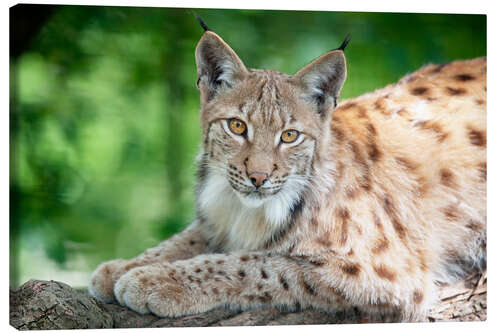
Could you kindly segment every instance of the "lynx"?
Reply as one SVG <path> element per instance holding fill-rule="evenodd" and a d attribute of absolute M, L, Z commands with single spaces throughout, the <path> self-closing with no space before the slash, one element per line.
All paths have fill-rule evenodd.
<path fill-rule="evenodd" d="M 92 275 L 89 289 L 91 294 L 103 302 L 117 302 L 138 312 L 172 317 L 202 312 L 223 305 L 243 309 L 265 306 L 283 306 L 295 309 L 310 307 L 331 310 L 356 306 L 365 311 L 392 311 L 399 314 L 402 321 L 419 321 L 435 300 L 437 283 L 452 281 L 475 269 L 485 269 L 486 262 L 486 58 L 454 62 L 444 65 L 429 65 L 382 89 L 336 104 L 346 77 L 345 41 L 340 48 L 327 52 L 293 75 L 247 68 L 233 50 L 213 31 L 206 29 L 195 50 L 201 106 L 202 147 L 198 159 L 198 177 L 196 189 L 196 219 L 187 229 L 130 260 L 119 259 L 101 264 Z"/>

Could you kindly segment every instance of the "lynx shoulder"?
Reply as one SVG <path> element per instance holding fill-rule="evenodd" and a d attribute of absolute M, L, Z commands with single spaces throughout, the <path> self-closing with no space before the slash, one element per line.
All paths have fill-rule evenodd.
<path fill-rule="evenodd" d="M 248 69 L 232 49 L 214 32 L 206 31 L 195 49 L 201 105 L 202 148 L 198 158 L 198 180 L 196 190 L 197 218 L 186 230 L 135 258 L 104 263 L 93 273 L 89 289 L 93 295 L 103 301 L 116 301 L 141 313 L 152 312 L 160 316 L 178 316 L 205 311 L 224 304 L 243 308 L 276 305 L 337 309 L 355 306 L 368 310 L 392 310 L 401 314 L 401 320 L 418 320 L 434 302 L 436 281 L 451 281 L 472 270 L 485 268 L 486 256 L 486 58 L 454 62 L 444 65 L 429 65 L 380 90 L 337 103 L 347 74 L 344 51 L 346 44 L 321 56 L 292 76 L 269 70 Z"/>

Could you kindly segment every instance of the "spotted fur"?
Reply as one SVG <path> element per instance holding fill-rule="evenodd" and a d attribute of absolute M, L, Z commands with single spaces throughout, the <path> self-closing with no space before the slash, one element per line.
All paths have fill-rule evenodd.
<path fill-rule="evenodd" d="M 310 306 L 329 310 L 355 306 L 361 309 L 399 312 L 402 320 L 420 320 L 435 299 L 435 281 L 447 282 L 471 270 L 485 268 L 486 255 L 486 58 L 454 62 L 444 65 L 429 65 L 382 89 L 336 105 L 346 74 L 343 48 L 328 52 L 291 76 L 268 70 L 247 69 L 233 50 L 215 33 L 207 31 L 200 40 L 196 52 L 201 103 L 202 147 L 198 160 L 197 219 L 186 230 L 135 258 L 104 263 L 92 275 L 89 292 L 103 301 L 116 301 L 141 313 L 154 313 L 160 316 L 177 316 L 202 312 L 223 304 L 241 308 L 281 305 L 299 309 Z M 294 144 L 280 142 L 280 134 L 287 129 L 299 130 L 301 136 Z M 246 124 L 246 132 L 236 136 L 228 127 L 228 119 L 237 118 Z M 249 176 L 256 172 L 267 175 L 265 181 L 257 188 Z"/>

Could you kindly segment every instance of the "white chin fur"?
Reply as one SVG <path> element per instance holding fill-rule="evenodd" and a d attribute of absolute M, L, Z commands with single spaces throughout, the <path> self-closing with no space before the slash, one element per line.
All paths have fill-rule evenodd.
<path fill-rule="evenodd" d="M 238 190 L 233 190 L 234 192 L 240 200 L 243 205 L 250 208 L 256 208 L 261 206 L 271 197 L 261 198 L 252 197 L 242 194 L 243 193 L 236 191 Z"/>
<path fill-rule="evenodd" d="M 301 183 L 296 181 L 287 182 L 277 194 L 263 199 L 248 197 L 234 190 L 230 185 L 226 177 L 210 170 L 198 198 L 198 204 L 203 215 L 210 221 L 211 233 L 217 235 L 219 239 L 224 241 L 227 249 L 255 249 L 270 238 L 287 220 L 290 214 L 290 210 L 295 202 L 299 200 L 303 187 Z"/>

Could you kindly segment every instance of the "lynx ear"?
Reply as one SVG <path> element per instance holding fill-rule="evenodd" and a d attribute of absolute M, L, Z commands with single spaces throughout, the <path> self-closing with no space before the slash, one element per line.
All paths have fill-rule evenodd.
<path fill-rule="evenodd" d="M 196 59 L 198 78 L 197 84 L 205 98 L 206 102 L 211 99 L 222 89 L 231 88 L 244 78 L 248 72 L 246 68 L 235 52 L 216 34 L 211 31 L 206 31 L 200 40 L 196 48 Z"/>
<path fill-rule="evenodd" d="M 331 51 L 321 56 L 307 65 L 295 74 L 293 78 L 301 88 L 304 94 L 303 97 L 309 102 L 315 104 L 319 113 L 324 116 L 326 110 L 330 109 L 335 107 L 342 88 L 346 78 L 346 61 L 342 47 L 338 49 Z"/>

